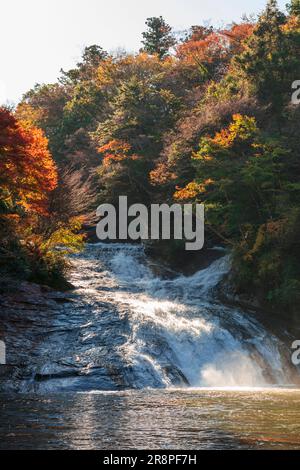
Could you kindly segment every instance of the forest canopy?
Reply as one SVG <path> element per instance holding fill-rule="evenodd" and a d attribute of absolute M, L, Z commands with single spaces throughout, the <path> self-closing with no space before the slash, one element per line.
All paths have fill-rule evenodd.
<path fill-rule="evenodd" d="M 53 281 L 63 262 L 60 254 L 54 248 L 58 243 L 78 250 L 84 238 L 78 231 L 84 217 L 100 203 L 115 203 L 120 195 L 127 195 L 130 203 L 175 202 L 205 203 L 208 244 L 223 244 L 231 248 L 233 255 L 232 283 L 237 293 L 249 293 L 269 308 L 293 310 L 300 300 L 299 232 L 300 228 L 300 172 L 299 129 L 300 107 L 291 104 L 292 83 L 300 77 L 300 1 L 294 0 L 288 4 L 286 14 L 280 11 L 275 0 L 269 0 L 265 9 L 257 19 L 247 18 L 221 29 L 210 26 L 194 25 L 179 38 L 162 17 L 148 18 L 141 40 L 142 48 L 137 54 L 110 54 L 95 44 L 85 49 L 81 60 L 74 69 L 61 72 L 58 82 L 51 84 L 39 84 L 26 93 L 15 110 L 2 109 L 0 114 L 1 228 L 0 265 L 15 265 L 21 252 L 26 262 L 25 276 L 45 282 Z M 68 187 L 88 195 L 86 202 L 74 214 L 70 208 L 74 203 L 69 200 L 66 218 L 55 202 L 58 193 L 68 194 Z M 175 251 L 182 248 L 175 244 L 171 247 Z"/>

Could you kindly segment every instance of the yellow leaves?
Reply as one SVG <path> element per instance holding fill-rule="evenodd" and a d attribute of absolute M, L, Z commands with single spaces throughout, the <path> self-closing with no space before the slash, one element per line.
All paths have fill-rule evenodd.
<path fill-rule="evenodd" d="M 184 188 L 175 187 L 177 191 L 176 191 L 174 195 L 174 199 L 179 201 L 196 199 L 195 198 L 199 195 L 205 193 L 210 185 L 214 184 L 214 181 L 211 178 L 207 179 L 202 183 L 200 184 L 194 181 L 190 183 Z"/>
<path fill-rule="evenodd" d="M 159 59 L 158 55 L 149 55 L 146 53 L 142 52 L 136 55 L 128 55 L 115 58 L 110 57 L 102 62 L 99 66 L 97 72 L 97 76 L 100 86 L 105 86 L 113 84 L 116 84 L 123 79 L 128 79 L 128 77 L 135 74 L 141 77 L 156 73 L 162 73 L 177 65 L 177 60 L 173 57 L 167 57 L 163 60 Z"/>
<path fill-rule="evenodd" d="M 242 141 L 247 140 L 252 137 L 255 136 L 258 131 L 255 118 L 253 117 L 249 117 L 245 115 L 238 114 L 234 114 L 232 118 L 233 120 L 229 127 L 229 139 L 231 144 L 238 139 Z"/>
<path fill-rule="evenodd" d="M 200 148 L 198 152 L 193 153 L 192 158 L 195 160 L 199 160 L 205 163 L 211 162 L 218 156 L 228 156 L 235 153 L 229 152 L 228 151 L 238 144 L 244 143 L 251 146 L 255 144 L 255 138 L 258 132 L 258 129 L 254 118 L 239 114 L 234 114 L 232 117 L 232 121 L 228 127 L 218 132 L 216 132 L 214 137 L 207 136 L 201 139 L 200 144 Z"/>
<path fill-rule="evenodd" d="M 113 82 L 114 75 L 116 74 L 117 70 L 117 65 L 113 60 L 111 57 L 102 62 L 98 68 L 97 74 L 99 82 L 103 85 L 107 85 Z"/>
<path fill-rule="evenodd" d="M 244 141 L 255 136 L 258 131 L 255 118 L 253 117 L 249 117 L 245 115 L 235 114 L 233 117 L 233 121 L 230 125 L 229 128 L 230 140 L 233 144 L 235 140 L 239 139 L 240 141 Z"/>
<path fill-rule="evenodd" d="M 191 182 L 185 187 L 184 188 L 176 187 L 176 191 L 174 194 L 174 199 L 177 200 L 181 201 L 188 200 L 195 198 L 198 194 L 198 186 L 195 182 Z"/>
<path fill-rule="evenodd" d="M 28 123 L 31 126 L 36 126 L 38 122 L 39 122 L 43 119 L 44 115 L 43 109 L 41 108 L 35 108 L 29 104 L 24 102 L 18 105 L 15 114 L 16 118 L 24 123 Z"/>
<path fill-rule="evenodd" d="M 53 233 L 44 241 L 40 243 L 40 249 L 46 253 L 49 252 L 58 250 L 64 254 L 71 253 L 75 253 L 80 251 L 83 247 L 85 235 L 77 232 L 81 229 L 82 223 L 82 218 L 78 217 L 74 217 L 69 220 L 67 224 L 61 223 Z"/>
<path fill-rule="evenodd" d="M 295 15 L 289 17 L 287 22 L 283 25 L 282 24 L 281 28 L 284 33 L 300 33 L 300 17 Z"/>

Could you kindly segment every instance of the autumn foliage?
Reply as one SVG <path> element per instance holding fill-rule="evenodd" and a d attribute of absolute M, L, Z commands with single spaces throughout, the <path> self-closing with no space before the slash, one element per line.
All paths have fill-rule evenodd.
<path fill-rule="evenodd" d="M 300 46 L 299 0 L 290 1 L 286 13 L 281 12 L 275 0 L 268 0 L 265 10 L 256 18 L 245 19 L 224 28 L 196 25 L 177 36 L 163 18 L 149 18 L 146 23 L 147 31 L 143 34 L 142 49 L 137 53 L 118 52 L 109 54 L 97 45 L 86 47 L 81 60 L 74 69 L 63 71 L 56 84 L 37 85 L 25 95 L 14 115 L 6 110 L 1 111 L 0 147 L 1 151 L 1 209 L 5 217 L 21 217 L 20 244 L 45 264 L 47 272 L 57 265 L 56 245 L 71 244 L 75 247 L 82 241 L 73 236 L 79 226 L 76 216 L 91 205 L 89 188 L 96 189 L 98 203 L 118 203 L 119 195 L 127 195 L 130 203 L 206 203 L 206 238 L 208 247 L 222 243 L 232 249 L 234 264 L 232 275 L 234 289 L 257 296 L 269 307 L 291 309 L 299 303 L 300 281 L 299 260 L 300 201 L 299 106 L 291 106 L 291 85 L 300 75 Z M 56 170 L 47 146 L 47 140 L 60 174 L 58 188 Z M 178 244 L 169 243 L 169 250 L 178 258 Z M 51 226 L 51 230 L 41 232 L 40 226 Z M 9 245 L 3 256 L 11 256 Z"/>
<path fill-rule="evenodd" d="M 11 111 L 5 108 L 0 108 L 0 231 L 1 238 L 0 251 L 0 270 L 10 275 L 17 276 L 61 287 L 65 285 L 63 278 L 67 264 L 63 253 L 79 249 L 82 244 L 82 235 L 77 234 L 80 227 L 80 219 L 75 217 L 65 220 L 65 216 L 59 219 L 53 209 L 53 195 L 58 185 L 58 175 L 57 168 L 48 148 L 48 140 L 41 129 L 34 126 L 27 121 L 18 121 Z M 64 249 L 57 250 L 58 246 Z"/>
<path fill-rule="evenodd" d="M 1 196 L 2 204 L 13 207 L 19 207 L 29 212 L 36 212 L 42 214 L 47 214 L 48 198 L 49 193 L 54 190 L 57 184 L 57 173 L 56 166 L 52 158 L 48 149 L 48 141 L 41 129 L 31 126 L 25 122 L 18 122 L 14 116 L 6 109 L 1 108 L 0 111 L 0 168 Z"/>
<path fill-rule="evenodd" d="M 209 73 L 216 72 L 222 66 L 229 62 L 233 55 L 242 52 L 243 48 L 243 42 L 253 33 L 254 25 L 247 23 L 235 24 L 229 30 L 215 31 L 211 28 L 197 27 L 193 27 L 191 36 L 184 42 L 177 47 L 177 57 L 184 62 L 196 65 L 204 72 Z"/>
<path fill-rule="evenodd" d="M 120 162 L 130 158 L 131 159 L 138 158 L 134 155 L 130 155 L 131 145 L 125 142 L 120 140 L 115 139 L 106 144 L 98 148 L 99 153 L 103 155 L 103 161 L 104 165 L 108 165 L 112 162 Z"/>

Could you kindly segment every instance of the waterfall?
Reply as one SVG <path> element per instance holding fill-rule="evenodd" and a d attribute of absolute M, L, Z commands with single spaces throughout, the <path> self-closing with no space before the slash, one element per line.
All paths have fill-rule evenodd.
<path fill-rule="evenodd" d="M 117 341 L 112 337 L 108 350 L 114 349 L 110 357 L 118 358 L 118 364 L 109 364 L 117 368 L 125 386 L 134 388 L 183 386 L 200 387 L 263 387 L 276 384 L 284 384 L 288 382 L 280 350 L 280 341 L 266 330 L 252 317 L 238 308 L 221 305 L 215 295 L 215 288 L 230 268 L 230 257 L 226 255 L 214 262 L 208 267 L 190 276 L 174 275 L 171 279 L 155 275 L 149 266 L 142 247 L 137 245 L 99 243 L 94 245 L 89 245 L 84 253 L 75 257 L 75 270 L 72 281 L 78 288 L 78 294 L 85 297 L 85 301 L 94 306 L 92 322 L 97 329 L 97 322 L 101 320 L 101 307 L 97 310 L 95 301 L 104 303 L 107 309 L 115 312 L 118 319 L 118 336 L 120 340 L 120 323 L 122 340 Z M 95 357 L 100 346 L 97 342 L 98 337 L 97 334 L 91 348 L 83 354 Z"/>

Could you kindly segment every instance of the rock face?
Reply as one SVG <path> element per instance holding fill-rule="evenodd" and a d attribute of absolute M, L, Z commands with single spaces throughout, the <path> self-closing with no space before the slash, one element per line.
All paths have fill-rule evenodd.
<path fill-rule="evenodd" d="M 108 390 L 121 390 L 129 388 L 161 388 L 171 386 L 206 385 L 211 386 L 289 383 L 294 379 L 285 345 L 280 341 L 245 311 L 219 301 L 214 294 L 216 287 L 229 268 L 225 258 L 216 261 L 209 267 L 189 276 L 178 274 L 147 260 L 141 246 L 97 244 L 88 246 L 85 252 L 73 258 L 74 270 L 70 279 L 76 290 L 63 293 L 25 282 L 20 284 L 8 283 L 0 295 L 0 339 L 6 342 L 7 364 L 0 366 L 0 391 L 42 392 Z"/>
<path fill-rule="evenodd" d="M 33 370 L 37 355 L 37 350 L 38 346 L 48 331 L 53 318 L 59 311 L 61 302 L 69 302 L 69 296 L 60 292 L 56 292 L 45 286 L 41 286 L 27 282 L 23 282 L 19 283 L 15 281 L 7 280 L 1 284 L 2 293 L 0 293 L 0 338 L 5 342 L 7 355 L 6 356 L 6 365 L 0 366 L 0 389 L 5 390 L 19 390 L 23 381 L 31 378 L 33 374 Z"/>
<path fill-rule="evenodd" d="M 104 305 L 97 300 L 92 305 L 84 300 L 79 293 L 63 293 L 26 282 L 12 286 L 8 293 L 0 295 L 0 331 L 8 352 L 6 366 L 0 366 L 0 391 L 34 391 L 70 389 L 75 390 L 106 389 L 113 390 L 122 385 L 116 366 L 117 361 L 110 358 L 112 351 L 106 345 L 114 338 L 117 343 L 122 341 L 122 335 L 117 339 L 118 333 L 115 322 L 107 316 Z M 99 331 L 99 344 L 95 350 L 85 347 L 90 343 L 94 344 L 96 339 L 95 326 L 89 322 L 90 315 L 94 316 L 93 311 L 95 307 L 102 318 L 98 320 L 101 325 L 101 334 Z M 84 358 L 80 354 L 82 350 L 82 343 L 87 350 Z"/>
<path fill-rule="evenodd" d="M 247 310 L 271 332 L 283 340 L 287 347 L 290 347 L 293 341 L 300 338 L 300 317 L 293 314 L 280 311 L 269 311 L 253 296 L 237 293 L 234 288 L 230 276 L 226 276 L 218 286 L 215 293 L 222 303 L 231 306 L 235 306 Z"/>

